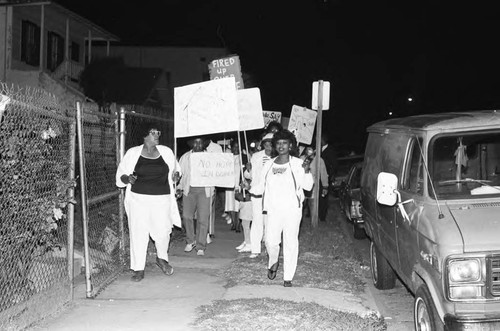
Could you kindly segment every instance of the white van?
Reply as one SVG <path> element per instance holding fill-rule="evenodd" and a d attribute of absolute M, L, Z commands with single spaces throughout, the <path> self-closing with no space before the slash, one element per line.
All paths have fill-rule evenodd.
<path fill-rule="evenodd" d="M 415 330 L 500 330 L 500 111 L 477 111 L 458 113 L 445 113 L 396 118 L 377 123 L 369 127 L 361 184 L 361 201 L 366 232 L 371 241 L 371 267 L 373 281 L 377 289 L 389 289 L 395 286 L 396 275 L 415 295 L 414 308 Z"/>

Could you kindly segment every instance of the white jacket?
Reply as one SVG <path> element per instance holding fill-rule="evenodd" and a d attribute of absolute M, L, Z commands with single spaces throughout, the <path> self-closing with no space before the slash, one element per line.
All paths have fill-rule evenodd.
<path fill-rule="evenodd" d="M 180 176 L 181 174 L 180 167 L 172 151 L 169 147 L 162 145 L 156 145 L 158 151 L 169 168 L 169 172 L 168 176 L 170 187 L 171 212 L 168 218 L 172 226 L 182 227 L 182 225 L 175 194 L 174 184 L 172 178 L 173 172 L 178 171 Z M 124 202 L 125 210 L 128 211 L 129 207 L 129 202 L 127 198 L 128 194 L 131 190 L 131 185 L 123 183 L 121 179 L 121 175 L 128 175 L 132 174 L 139 159 L 144 145 L 129 148 L 125 154 L 118 167 L 116 174 L 116 186 L 122 188 L 126 187 L 125 199 Z"/>
<path fill-rule="evenodd" d="M 304 190 L 311 190 L 314 184 L 314 180 L 311 173 L 306 173 L 302 165 L 304 161 L 299 158 L 290 156 L 289 164 L 291 168 L 294 182 L 298 205 L 301 209 L 304 198 Z M 263 201 L 263 211 L 267 211 L 266 204 L 266 194 L 268 187 L 266 186 L 267 176 L 271 169 L 276 158 L 273 158 L 264 165 L 260 174 L 259 181 L 255 182 L 253 177 L 252 184 L 250 189 L 250 193 L 256 195 L 262 195 Z M 253 169 L 253 163 L 252 165 L 252 171 Z"/>

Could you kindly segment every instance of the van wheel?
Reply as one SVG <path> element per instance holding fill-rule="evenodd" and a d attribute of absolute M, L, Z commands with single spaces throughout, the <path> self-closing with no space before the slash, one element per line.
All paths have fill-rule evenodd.
<path fill-rule="evenodd" d="M 366 237 L 366 233 L 363 227 L 360 226 L 356 223 L 352 223 L 353 231 L 353 236 L 354 238 L 359 240 L 367 238 Z"/>
<path fill-rule="evenodd" d="M 414 307 L 414 329 L 418 331 L 444 331 L 444 326 L 439 317 L 437 311 L 435 307 L 428 289 L 425 284 L 418 288 L 415 296 Z"/>
<path fill-rule="evenodd" d="M 396 279 L 395 273 L 385 257 L 381 254 L 379 250 L 372 241 L 370 245 L 370 255 L 371 269 L 372 279 L 375 287 L 382 290 L 394 288 Z"/>

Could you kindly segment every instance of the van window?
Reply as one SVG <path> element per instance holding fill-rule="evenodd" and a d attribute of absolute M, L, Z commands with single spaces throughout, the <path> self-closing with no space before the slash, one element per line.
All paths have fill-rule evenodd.
<path fill-rule="evenodd" d="M 431 141 L 429 148 L 431 159 L 429 167 L 437 197 L 443 199 L 484 197 L 488 195 L 500 196 L 500 132 L 473 132 L 450 135 L 441 135 Z M 434 196 L 433 192 L 428 193 Z"/>
<path fill-rule="evenodd" d="M 422 195 L 423 193 L 423 184 L 424 172 L 422 158 L 423 152 L 421 151 L 422 145 L 422 138 L 417 139 L 413 139 L 410 141 L 409 152 L 408 151 L 409 158 L 406 164 L 406 168 L 404 174 L 402 189 L 410 191 L 410 192 Z"/>

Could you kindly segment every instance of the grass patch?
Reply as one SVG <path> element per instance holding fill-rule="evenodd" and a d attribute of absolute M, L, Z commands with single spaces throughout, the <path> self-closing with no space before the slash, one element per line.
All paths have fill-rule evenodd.
<path fill-rule="evenodd" d="M 314 303 L 304 302 L 297 302 L 265 298 L 257 299 L 217 300 L 211 304 L 198 307 L 199 316 L 193 325 L 203 330 L 239 330 L 243 331 L 268 330 L 327 330 L 331 331 L 366 330 L 381 331 L 386 329 L 384 322 L 376 316 L 371 316 L 363 318 L 355 314 L 333 310 Z"/>
<path fill-rule="evenodd" d="M 299 257 L 297 269 L 293 281 L 293 286 L 316 288 L 330 290 L 347 291 L 353 293 L 361 293 L 364 289 L 364 284 L 361 266 L 362 262 L 361 258 L 355 254 L 350 240 L 344 237 L 339 224 L 334 222 L 320 223 L 317 228 L 312 228 L 307 218 L 302 225 L 299 237 Z M 244 256 L 236 260 L 226 269 L 222 271 L 222 275 L 227 281 L 226 287 L 232 287 L 237 285 L 258 284 L 256 285 L 275 284 L 277 279 L 282 279 L 283 261 L 280 257 L 280 265 L 276 279 L 271 281 L 267 277 L 267 256 L 264 254 L 254 260 Z"/>

